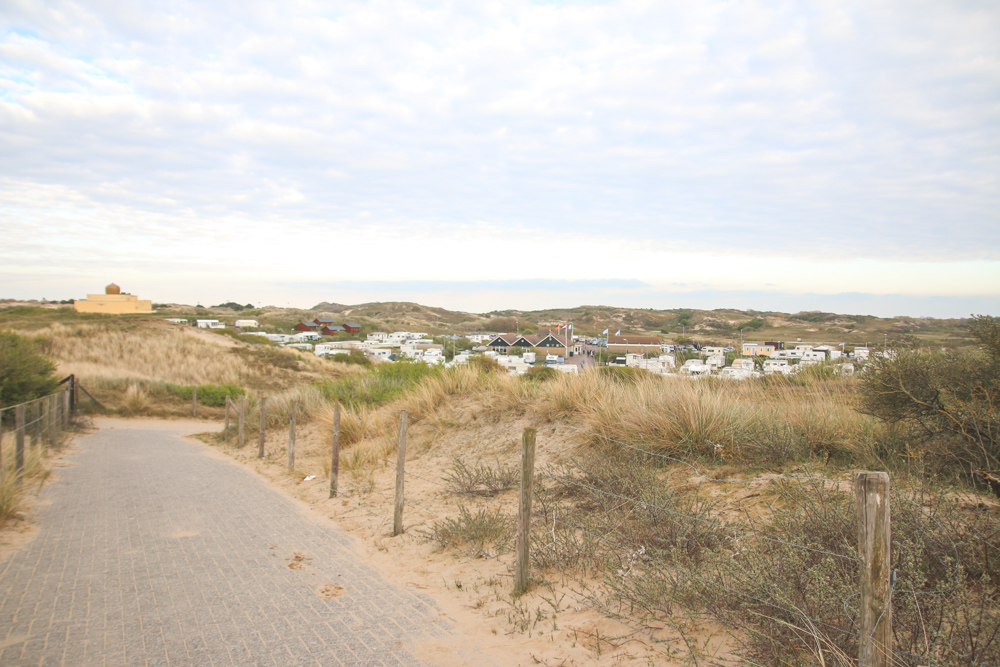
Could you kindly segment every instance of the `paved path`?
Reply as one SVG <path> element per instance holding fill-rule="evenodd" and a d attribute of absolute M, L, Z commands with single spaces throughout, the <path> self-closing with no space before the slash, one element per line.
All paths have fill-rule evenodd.
<path fill-rule="evenodd" d="M 0 665 L 420 665 L 403 647 L 410 641 L 447 635 L 449 627 L 429 599 L 393 585 L 361 562 L 345 534 L 328 524 L 321 524 L 245 469 L 209 456 L 203 446 L 162 431 L 110 430 L 83 438 L 71 461 L 44 490 L 36 513 L 40 533 L 32 543 L 0 564 Z M 320 590 L 323 586 L 343 586 L 325 589 L 338 597 L 326 600 Z M 294 561 L 296 551 L 305 559 Z"/>

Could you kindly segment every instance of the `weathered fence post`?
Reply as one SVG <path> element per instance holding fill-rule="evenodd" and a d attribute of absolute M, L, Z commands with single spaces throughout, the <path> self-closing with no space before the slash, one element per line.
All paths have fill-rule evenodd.
<path fill-rule="evenodd" d="M 339 463 L 340 434 L 341 409 L 339 404 L 335 404 L 334 411 L 332 433 L 332 452 L 331 465 L 329 498 L 333 498 L 337 495 L 338 487 Z"/>
<path fill-rule="evenodd" d="M 296 407 L 294 402 L 292 401 L 289 416 L 289 435 L 287 455 L 288 457 L 287 466 L 289 470 L 294 470 L 295 448 L 295 415 Z"/>
<path fill-rule="evenodd" d="M 70 393 L 70 404 L 71 410 L 75 412 L 76 408 L 76 404 L 78 399 L 78 393 L 76 387 L 76 383 L 75 374 L 71 374 L 69 383 Z"/>
<path fill-rule="evenodd" d="M 517 531 L 515 572 L 515 594 L 520 594 L 527 591 L 529 580 L 530 550 L 530 532 L 531 508 L 533 493 L 536 429 L 528 427 L 524 429 L 522 440 L 522 463 Z"/>
<path fill-rule="evenodd" d="M 40 442 L 41 433 L 42 411 L 41 403 L 37 398 L 33 403 L 33 427 L 32 444 L 37 446 Z"/>
<path fill-rule="evenodd" d="M 266 397 L 261 397 L 259 407 L 259 434 L 258 457 L 263 458 L 265 451 L 266 423 Z"/>
<path fill-rule="evenodd" d="M 238 429 L 238 447 L 241 448 L 245 445 L 245 428 L 247 404 L 246 395 L 242 396 L 239 410 Z"/>
<path fill-rule="evenodd" d="M 197 417 L 197 386 L 193 386 L 192 391 L 192 417 L 195 418 Z"/>
<path fill-rule="evenodd" d="M 860 472 L 855 475 L 854 486 L 858 515 L 858 548 L 860 567 L 859 661 L 859 667 L 888 667 L 892 662 L 891 629 L 891 611 L 890 514 L 889 500 L 890 482 L 888 474 L 884 472 Z"/>
<path fill-rule="evenodd" d="M 231 400 L 229 395 L 226 395 L 225 400 L 225 412 L 224 431 L 224 435 L 228 436 L 228 432 L 230 427 L 230 408 Z"/>
<path fill-rule="evenodd" d="M 46 429 L 46 437 L 49 446 L 53 446 L 55 443 L 55 435 L 54 406 L 53 396 L 51 395 L 45 397 Z"/>
<path fill-rule="evenodd" d="M 62 422 L 64 430 L 68 430 L 70 423 L 70 403 L 71 405 L 70 394 L 67 390 L 62 393 Z"/>
<path fill-rule="evenodd" d="M 401 534 L 403 529 L 404 487 L 406 434 L 408 417 L 408 412 L 404 410 L 400 412 L 399 423 L 395 496 L 394 513 L 393 536 Z"/>
<path fill-rule="evenodd" d="M 15 407 L 15 422 L 16 434 L 15 457 L 15 464 L 16 476 L 19 484 L 23 480 L 24 468 L 25 427 L 25 405 L 19 405 Z"/>

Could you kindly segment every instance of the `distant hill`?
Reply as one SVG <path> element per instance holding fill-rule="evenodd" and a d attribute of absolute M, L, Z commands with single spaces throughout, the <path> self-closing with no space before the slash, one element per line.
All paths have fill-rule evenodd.
<path fill-rule="evenodd" d="M 449 310 L 410 302 L 381 302 L 347 305 L 324 302 L 313 307 L 311 311 L 367 322 L 385 329 L 416 329 L 433 333 L 484 331 L 536 331 L 549 325 L 572 322 L 576 334 L 597 336 L 606 329 L 639 335 L 659 335 L 672 340 L 687 338 L 701 342 L 738 342 L 742 338 L 746 341 L 771 340 L 857 344 L 891 341 L 932 343 L 952 346 L 967 344 L 967 319 L 942 319 L 905 317 L 883 318 L 864 315 L 848 315 L 816 311 L 793 313 L 727 309 L 708 310 L 686 309 L 663 310 L 589 306 L 562 309 L 494 311 L 480 314 Z"/>
<path fill-rule="evenodd" d="M 351 305 L 324 301 L 309 309 L 267 307 L 237 312 L 228 304 L 223 307 L 203 308 L 174 304 L 157 304 L 157 316 L 212 317 L 231 322 L 238 316 L 258 319 L 267 330 L 287 331 L 298 322 L 324 316 L 339 322 L 360 323 L 363 332 L 405 330 L 426 332 L 433 335 L 478 332 L 515 332 L 530 333 L 562 323 L 572 323 L 577 335 L 598 336 L 607 328 L 613 335 L 620 329 L 623 335 L 658 335 L 669 341 L 680 342 L 686 339 L 701 343 L 737 344 L 741 341 L 760 342 L 772 340 L 854 345 L 862 344 L 905 343 L 951 347 L 972 344 L 967 332 L 968 320 L 905 317 L 885 318 L 814 311 L 794 313 L 749 310 L 645 309 L 589 305 L 563 309 L 492 311 L 484 314 L 456 311 L 410 302 L 376 302 Z"/>

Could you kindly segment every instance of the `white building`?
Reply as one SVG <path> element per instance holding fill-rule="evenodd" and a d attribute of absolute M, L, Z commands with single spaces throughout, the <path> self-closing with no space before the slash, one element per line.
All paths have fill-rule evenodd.
<path fill-rule="evenodd" d="M 372 332 L 367 335 L 366 341 L 370 343 L 381 344 L 387 343 L 389 335 L 384 332 Z"/>
<path fill-rule="evenodd" d="M 699 359 L 690 359 L 685 361 L 679 370 L 680 374 L 685 375 L 697 376 L 710 374 L 711 370 L 709 366 Z"/>
<path fill-rule="evenodd" d="M 754 372 L 741 366 L 731 366 L 722 369 L 719 376 L 724 379 L 729 379 L 742 380 L 751 378 Z"/>
<path fill-rule="evenodd" d="M 244 329 L 251 328 L 259 328 L 259 324 L 258 321 L 250 319 L 244 319 L 240 320 L 236 320 L 234 324 L 236 328 Z"/>
<path fill-rule="evenodd" d="M 706 346 L 701 348 L 700 353 L 703 356 L 711 357 L 712 356 L 720 356 L 725 357 L 726 351 L 726 347 L 718 347 Z"/>
<path fill-rule="evenodd" d="M 771 358 L 765 360 L 763 366 L 763 372 L 765 375 L 769 375 L 777 373 L 787 375 L 792 372 L 792 367 L 787 359 L 777 359 Z"/>
<path fill-rule="evenodd" d="M 725 366 L 725 354 L 712 354 L 705 360 L 705 364 L 713 371 L 717 371 L 721 369 Z"/>
<path fill-rule="evenodd" d="M 322 335 L 315 332 L 300 332 L 302 333 L 293 334 L 288 336 L 289 342 L 297 343 L 313 341 L 318 341 L 322 339 Z"/>
<path fill-rule="evenodd" d="M 199 319 L 195 321 L 198 328 L 209 329 L 223 329 L 227 326 L 218 320 L 214 319 Z"/>
<path fill-rule="evenodd" d="M 165 321 L 177 324 L 187 324 L 189 320 L 182 318 L 166 318 Z"/>
<path fill-rule="evenodd" d="M 310 343 L 288 343 L 283 346 L 285 347 L 304 350 L 312 350 L 314 346 Z"/>
<path fill-rule="evenodd" d="M 339 354 L 350 354 L 350 349 L 342 347 L 335 347 L 334 344 L 317 344 L 315 347 L 314 352 L 316 356 L 329 356 Z"/>
<path fill-rule="evenodd" d="M 857 360 L 861 361 L 865 361 L 869 360 L 870 356 L 870 352 L 869 348 L 865 347 L 855 347 L 851 355 Z"/>

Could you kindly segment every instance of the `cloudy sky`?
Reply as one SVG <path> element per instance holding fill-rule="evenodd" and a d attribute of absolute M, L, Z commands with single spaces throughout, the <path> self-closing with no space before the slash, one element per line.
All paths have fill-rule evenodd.
<path fill-rule="evenodd" d="M 1000 7 L 994 2 L 850 2 L 528 1 L 156 2 L 2 0 L 0 9 L 0 298 L 80 298 L 113 280 L 145 299 L 207 304 L 230 300 L 277 305 L 402 299 L 472 311 L 600 304 L 663 308 L 695 306 L 947 316 L 1000 312 Z"/>

